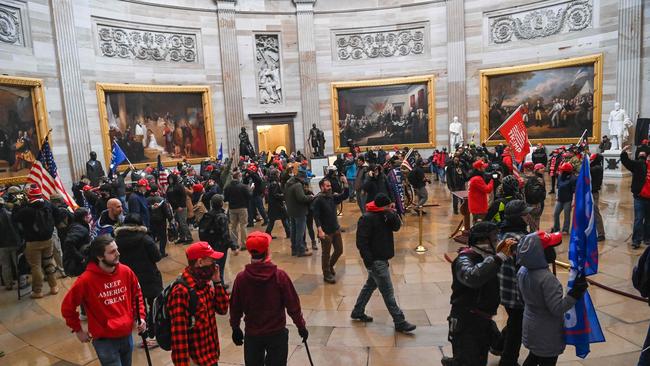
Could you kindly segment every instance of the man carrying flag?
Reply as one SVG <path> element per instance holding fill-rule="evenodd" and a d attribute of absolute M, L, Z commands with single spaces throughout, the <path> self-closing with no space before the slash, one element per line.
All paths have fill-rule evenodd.
<path fill-rule="evenodd" d="M 594 204 L 591 189 L 590 163 L 589 159 L 582 159 L 582 164 L 576 186 L 574 215 L 568 256 L 571 266 L 568 284 L 569 291 L 580 285 L 579 281 L 585 277 L 596 274 L 598 270 L 598 257 L 597 236 L 594 213 Z M 576 355 L 581 358 L 585 358 L 590 351 L 589 343 L 605 342 L 605 338 L 599 323 L 596 312 L 588 292 L 584 292 L 584 296 L 577 298 L 576 305 L 565 314 L 565 336 L 566 344 L 576 345 Z"/>
<path fill-rule="evenodd" d="M 112 175 L 116 172 L 117 168 L 121 163 L 125 161 L 125 160 L 129 162 L 129 165 L 131 165 L 130 161 L 128 161 L 128 159 L 123 151 L 117 143 L 115 140 L 113 143 L 111 154 L 112 152 L 112 156 L 110 166 L 110 171 Z"/>
<path fill-rule="evenodd" d="M 221 142 L 220 145 L 217 158 L 218 161 L 222 161 L 223 159 L 223 145 Z"/>
<path fill-rule="evenodd" d="M 528 139 L 527 130 L 525 126 L 523 114 L 520 107 L 496 130 L 506 139 L 515 158 L 519 163 L 523 162 L 530 151 L 530 143 Z"/>
<path fill-rule="evenodd" d="M 158 186 L 159 190 L 163 195 L 166 191 L 168 186 L 168 172 L 163 165 L 161 161 L 161 157 L 159 154 L 157 160 L 158 182 Z"/>

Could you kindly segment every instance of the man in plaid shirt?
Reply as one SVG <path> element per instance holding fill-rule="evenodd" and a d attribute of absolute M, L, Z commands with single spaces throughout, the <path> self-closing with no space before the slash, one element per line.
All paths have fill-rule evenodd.
<path fill-rule="evenodd" d="M 218 365 L 220 350 L 215 312 L 224 316 L 228 310 L 229 298 L 222 284 L 218 267 L 215 261 L 223 257 L 223 253 L 214 251 L 207 242 L 196 242 L 186 249 L 188 264 L 182 275 L 188 286 L 194 290 L 198 299 L 195 314 L 190 314 L 189 303 L 190 297 L 188 288 L 183 285 L 176 285 L 169 294 L 168 305 L 169 312 L 171 319 L 172 345 L 172 361 L 175 366 L 213 366 Z"/>

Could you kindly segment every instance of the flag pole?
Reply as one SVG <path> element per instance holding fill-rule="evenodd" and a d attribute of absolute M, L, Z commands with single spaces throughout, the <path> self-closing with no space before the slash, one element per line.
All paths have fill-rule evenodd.
<path fill-rule="evenodd" d="M 135 171 L 135 168 L 128 158 L 128 157 L 125 153 L 124 156 L 126 160 L 129 164 L 130 168 L 134 171 Z M 117 143 L 114 139 L 113 144 L 117 144 Z M 118 168 L 116 167 L 115 167 L 116 169 Z M 118 146 L 119 148 L 119 143 Z M 120 148 L 121 150 L 121 147 Z"/>
<path fill-rule="evenodd" d="M 521 109 L 521 105 L 502 123 L 487 139 L 486 139 L 482 142 L 484 143 L 491 139 L 508 121 L 511 117 Z"/>
<path fill-rule="evenodd" d="M 585 129 L 578 142 L 579 145 L 583 140 L 588 130 L 586 129 Z"/>

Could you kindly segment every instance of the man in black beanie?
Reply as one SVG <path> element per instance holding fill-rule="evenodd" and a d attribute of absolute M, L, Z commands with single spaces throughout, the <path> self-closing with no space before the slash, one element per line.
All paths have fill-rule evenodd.
<path fill-rule="evenodd" d="M 364 322 L 372 322 L 373 318 L 365 314 L 365 308 L 375 289 L 379 290 L 393 319 L 396 331 L 406 333 L 415 330 L 416 326 L 407 322 L 394 297 L 394 291 L 390 274 L 388 260 L 394 256 L 394 246 L 393 233 L 399 230 L 401 226 L 401 220 L 394 210 L 394 205 L 384 193 L 378 193 L 373 201 L 366 204 L 366 213 L 360 217 L 357 225 L 356 242 L 365 266 L 368 272 L 368 278 L 358 297 L 350 318 Z"/>

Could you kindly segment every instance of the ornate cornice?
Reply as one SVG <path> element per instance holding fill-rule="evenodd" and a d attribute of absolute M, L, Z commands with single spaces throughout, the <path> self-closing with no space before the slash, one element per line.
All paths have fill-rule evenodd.
<path fill-rule="evenodd" d="M 533 7 L 529 7 L 510 12 L 500 11 L 492 14 L 488 13 L 489 44 L 503 44 L 517 40 L 529 40 L 582 30 L 592 25 L 593 0 L 578 0 L 558 1 L 546 1 L 541 5 L 537 4 Z"/>
<path fill-rule="evenodd" d="M 105 57 L 146 61 L 177 63 L 199 63 L 199 31 L 195 29 L 176 29 L 168 27 L 162 28 L 148 25 L 120 22 L 112 20 L 96 19 L 96 35 L 97 48 L 100 55 Z"/>

